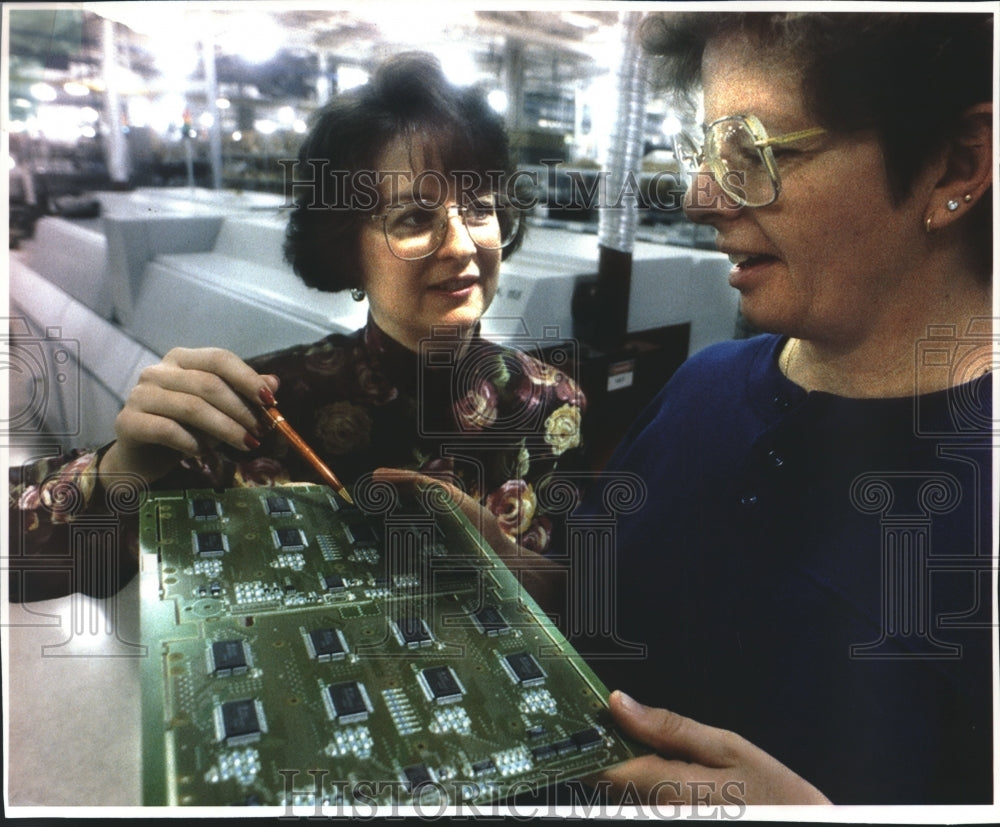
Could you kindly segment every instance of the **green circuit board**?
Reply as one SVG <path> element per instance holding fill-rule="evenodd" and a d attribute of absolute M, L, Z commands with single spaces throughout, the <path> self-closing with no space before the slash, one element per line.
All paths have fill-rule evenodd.
<path fill-rule="evenodd" d="M 604 686 L 463 516 L 440 501 L 423 498 L 375 510 L 348 505 L 325 486 L 295 486 L 173 492 L 150 495 L 140 511 L 142 635 L 150 650 L 143 673 L 143 803 L 150 805 L 270 805 L 317 808 L 336 804 L 500 803 L 513 794 L 586 775 L 647 751 L 621 736 L 610 719 Z"/>

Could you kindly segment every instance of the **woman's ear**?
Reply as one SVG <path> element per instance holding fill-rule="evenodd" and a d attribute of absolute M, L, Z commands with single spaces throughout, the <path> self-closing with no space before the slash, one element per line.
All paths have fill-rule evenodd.
<path fill-rule="evenodd" d="M 963 113 L 959 132 L 945 150 L 943 172 L 935 184 L 928 200 L 925 222 L 928 231 L 942 229 L 962 217 L 981 198 L 988 192 L 993 180 L 993 141 L 992 137 L 993 107 L 991 103 L 982 103 L 970 108 Z"/>

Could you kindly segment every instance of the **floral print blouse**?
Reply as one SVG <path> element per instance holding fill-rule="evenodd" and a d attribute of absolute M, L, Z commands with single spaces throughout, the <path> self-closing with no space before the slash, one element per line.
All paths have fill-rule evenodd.
<path fill-rule="evenodd" d="M 582 471 L 581 419 L 586 406 L 584 394 L 572 377 L 523 352 L 475 336 L 457 360 L 447 338 L 431 337 L 414 353 L 390 338 L 369 318 L 367 326 L 351 334 L 333 334 L 313 344 L 301 345 L 247 360 L 260 373 L 276 374 L 281 381 L 276 395 L 280 410 L 290 424 L 347 486 L 379 467 L 412 469 L 452 481 L 497 515 L 502 530 L 526 548 L 543 553 L 555 547 L 560 520 L 545 508 L 544 488 L 556 480 L 555 469 Z M 98 595 L 112 592 L 134 575 L 138 532 L 137 519 L 119 518 L 119 545 L 132 553 L 118 555 L 116 572 L 61 588 L 74 520 L 106 511 L 115 492 L 104 491 L 94 472 L 101 452 L 77 450 L 66 456 L 41 460 L 12 474 L 10 522 L 14 569 L 25 568 L 24 578 L 11 577 L 11 599 L 29 600 L 76 590 Z M 194 460 L 185 460 L 153 486 L 158 490 L 278 485 L 293 482 L 321 482 L 312 467 L 274 430 L 249 454 L 222 448 Z M 45 572 L 45 560 L 63 573 Z"/>

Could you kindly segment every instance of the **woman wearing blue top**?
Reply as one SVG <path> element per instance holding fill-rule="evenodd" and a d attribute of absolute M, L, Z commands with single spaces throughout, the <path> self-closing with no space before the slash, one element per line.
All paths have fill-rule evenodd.
<path fill-rule="evenodd" d="M 610 660 L 591 644 L 593 664 L 613 688 L 612 708 L 621 724 L 658 753 L 623 764 L 595 780 L 634 798 L 695 803 L 979 804 L 992 803 L 993 580 L 991 326 L 992 141 L 992 17 L 978 14 L 709 14 L 651 16 L 643 32 L 648 50 L 663 57 L 673 85 L 702 92 L 704 117 L 696 138 L 677 142 L 694 175 L 685 206 L 690 219 L 717 229 L 717 247 L 732 258 L 731 285 L 740 292 L 742 313 L 763 335 L 706 349 L 682 367 L 628 434 L 607 470 L 607 478 L 642 479 L 634 507 L 617 517 L 613 559 L 617 639 L 645 647 L 642 657 Z M 598 490 L 587 512 L 610 512 Z"/>
<path fill-rule="evenodd" d="M 691 219 L 717 229 L 717 246 L 733 260 L 730 283 L 740 294 L 743 317 L 763 335 L 706 348 L 684 364 L 630 430 L 583 505 L 569 515 L 566 556 L 514 555 L 488 512 L 453 488 L 451 494 L 509 560 L 536 576 L 528 584 L 613 691 L 610 706 L 619 724 L 654 750 L 587 780 L 622 803 L 648 803 L 675 817 L 681 803 L 705 817 L 738 816 L 751 804 L 985 804 L 993 802 L 994 575 L 992 489 L 992 140 L 992 16 L 979 14 L 692 13 L 649 16 L 642 34 L 673 86 L 702 93 L 704 119 L 696 137 L 679 137 L 675 150 L 693 176 L 684 207 Z M 570 786 L 569 801 L 598 800 Z M 378 472 L 404 482 L 413 474 Z"/>

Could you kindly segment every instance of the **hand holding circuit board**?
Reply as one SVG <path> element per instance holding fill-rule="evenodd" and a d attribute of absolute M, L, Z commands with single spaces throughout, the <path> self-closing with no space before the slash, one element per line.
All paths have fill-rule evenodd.
<path fill-rule="evenodd" d="M 350 807 L 360 794 L 379 803 L 490 803 L 562 780 L 585 776 L 647 751 L 618 732 L 607 707 L 607 690 L 458 510 L 402 503 L 380 514 L 347 505 L 325 486 L 171 492 L 151 496 L 141 512 L 143 638 L 159 656 L 146 659 L 143 676 L 144 797 L 147 804 L 268 804 L 309 807 L 311 815 L 326 804 Z"/>

